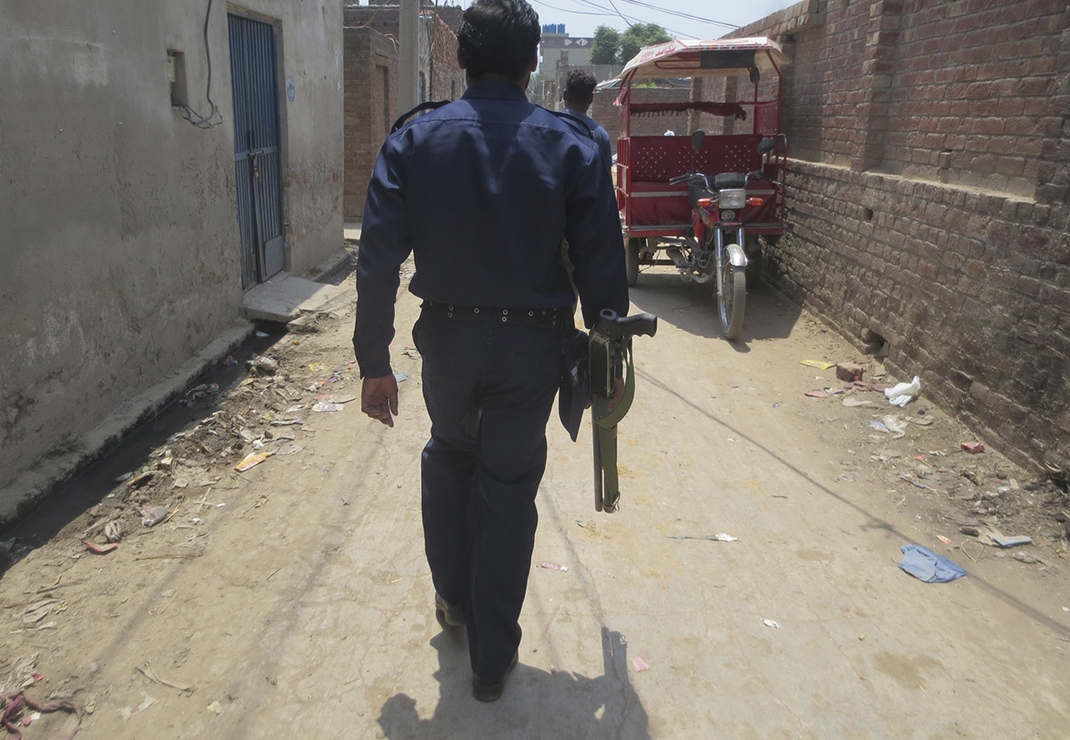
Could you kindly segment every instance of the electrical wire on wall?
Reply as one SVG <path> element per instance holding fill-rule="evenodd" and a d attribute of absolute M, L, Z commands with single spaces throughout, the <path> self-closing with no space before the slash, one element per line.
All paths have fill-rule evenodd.
<path fill-rule="evenodd" d="M 210 17 L 213 0 L 208 0 L 203 32 L 203 38 L 207 62 L 207 75 L 206 98 L 210 106 L 208 114 L 203 116 L 184 104 L 172 102 L 173 107 L 178 108 L 183 118 L 196 127 L 204 129 L 208 129 L 223 123 L 223 118 L 216 105 L 212 100 L 211 95 L 212 64 L 208 40 L 208 33 Z"/>

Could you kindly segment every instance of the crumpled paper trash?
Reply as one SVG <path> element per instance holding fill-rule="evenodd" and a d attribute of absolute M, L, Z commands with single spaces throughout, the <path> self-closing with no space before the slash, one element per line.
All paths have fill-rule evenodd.
<path fill-rule="evenodd" d="M 902 408 L 920 394 L 921 387 L 920 378 L 916 375 L 910 383 L 900 383 L 890 388 L 885 389 L 884 393 L 891 404 Z"/>

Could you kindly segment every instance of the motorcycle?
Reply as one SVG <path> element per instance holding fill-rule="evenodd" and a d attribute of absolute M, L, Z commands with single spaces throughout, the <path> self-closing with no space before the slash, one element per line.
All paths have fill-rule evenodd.
<path fill-rule="evenodd" d="M 743 248 L 747 243 L 744 225 L 747 211 L 761 209 L 767 201 L 768 195 L 748 194 L 747 185 L 753 180 L 762 180 L 773 184 L 775 190 L 777 183 L 759 170 L 744 174 L 732 172 L 720 173 L 713 176 L 698 172 L 685 174 L 669 179 L 670 186 L 686 182 L 692 227 L 689 234 L 681 238 L 663 238 L 661 247 L 685 279 L 698 283 L 716 282 L 714 288 L 723 335 L 730 340 L 737 338 L 742 330 L 746 300 L 748 256 Z M 776 149 L 776 139 L 767 136 L 757 145 L 759 156 Z M 705 145 L 705 133 L 700 130 L 692 133 L 692 146 L 697 154 Z"/>

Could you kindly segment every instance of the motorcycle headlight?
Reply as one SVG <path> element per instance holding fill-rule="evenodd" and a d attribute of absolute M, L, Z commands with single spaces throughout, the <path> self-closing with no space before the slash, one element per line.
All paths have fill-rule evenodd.
<path fill-rule="evenodd" d="M 742 209 L 746 202 L 746 193 L 745 189 L 726 189 L 720 191 L 718 195 L 719 205 L 721 209 Z"/>

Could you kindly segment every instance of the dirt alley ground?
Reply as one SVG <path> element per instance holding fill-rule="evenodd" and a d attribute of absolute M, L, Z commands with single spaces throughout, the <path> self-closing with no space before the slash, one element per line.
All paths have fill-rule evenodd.
<path fill-rule="evenodd" d="M 734 738 L 1063 738 L 1070 726 L 1070 563 L 1065 528 L 1054 516 L 1070 508 L 1065 491 L 1010 464 L 996 449 L 969 455 L 959 444 L 979 440 L 922 395 L 902 410 L 888 404 L 882 393 L 857 387 L 845 392 L 834 368 L 818 369 L 800 361 L 856 362 L 866 368 L 862 381 L 890 385 L 900 381 L 769 287 L 750 292 L 742 342 L 720 339 L 713 304 L 703 287 L 685 285 L 669 270 L 653 269 L 632 290 L 633 308 L 659 315 L 658 336 L 636 339 L 637 400 L 619 429 L 623 509 L 612 516 L 593 511 L 589 427 L 574 445 L 553 418 L 549 430 L 550 460 L 539 498 L 541 520 L 524 614 L 520 663 L 501 701 L 489 706 L 473 701 L 464 637 L 443 631 L 434 616 L 419 521 L 419 454 L 429 430 L 420 392 L 420 359 L 409 338 L 418 302 L 402 290 L 393 360 L 401 382 L 401 413 L 391 430 L 361 415 L 351 345 L 352 312 L 320 320 L 316 332 L 280 334 L 260 353 L 274 361 L 219 388 L 190 389 L 189 425 L 145 430 L 167 440 L 130 464 L 100 502 L 68 518 L 54 536 L 35 533 L 33 518 L 6 536 L 0 607 L 0 682 L 42 700 L 68 699 L 84 711 L 80 738 Z M 965 567 L 967 578 L 928 585 L 897 568 L 901 544 L 921 544 Z M 44 714 L 24 730 L 25 738 L 50 738 L 73 721 L 58 711 Z M 1033 544 L 1000 549 L 987 536 L 1031 536 Z M 254 452 L 273 453 L 242 473 L 234 467 Z"/>

